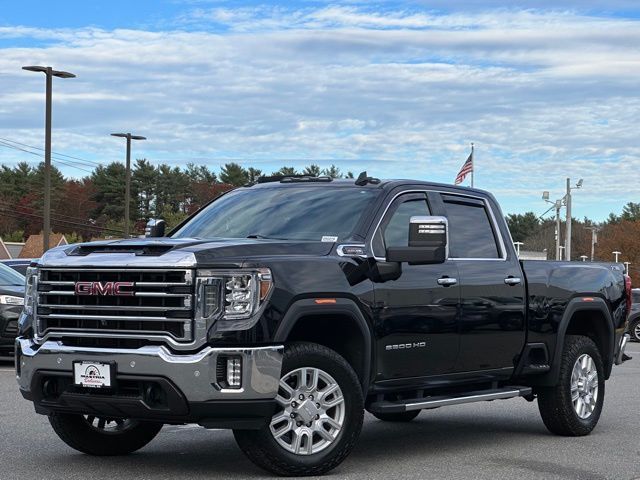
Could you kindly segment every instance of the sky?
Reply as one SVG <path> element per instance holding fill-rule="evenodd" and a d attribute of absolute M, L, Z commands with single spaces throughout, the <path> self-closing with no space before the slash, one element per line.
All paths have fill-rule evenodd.
<path fill-rule="evenodd" d="M 313 163 L 385 178 L 412 178 L 451 183 L 475 143 L 475 186 L 494 192 L 506 213 L 548 210 L 541 193 L 548 189 L 552 200 L 563 196 L 567 178 L 584 179 L 583 188 L 573 192 L 573 216 L 604 220 L 610 212 L 619 213 L 626 201 L 640 202 L 640 131 L 640 2 L 630 0 L 590 1 L 460 1 L 237 2 L 218 0 L 66 1 L 0 0 L 0 140 L 43 146 L 44 75 L 20 70 L 23 65 L 48 65 L 77 74 L 77 78 L 54 80 L 53 151 L 66 155 L 53 162 L 69 177 L 84 176 L 94 164 L 123 159 L 124 143 L 108 134 L 127 130 L 149 139 L 134 144 L 132 156 L 175 165 L 204 164 L 216 171 L 229 160 L 271 172 L 284 165 L 300 168 Z M 40 157 L 0 145 L 0 164 L 37 163 Z"/>

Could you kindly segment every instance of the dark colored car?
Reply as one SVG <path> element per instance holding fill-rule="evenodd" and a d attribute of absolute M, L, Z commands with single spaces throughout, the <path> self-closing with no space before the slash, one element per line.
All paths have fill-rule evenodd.
<path fill-rule="evenodd" d="M 0 264 L 1 263 L 8 266 L 18 272 L 22 275 L 26 275 L 27 268 L 33 263 L 37 262 L 37 258 L 32 259 L 30 258 L 24 258 L 21 259 L 0 260 Z"/>
<path fill-rule="evenodd" d="M 18 320 L 24 304 L 25 277 L 19 273 L 5 265 L 0 264 L 0 356 L 13 355 L 15 339 L 18 331 Z"/>
<path fill-rule="evenodd" d="M 633 341 L 640 342 L 640 289 L 632 289 L 632 302 L 629 319 L 629 324 L 628 331 Z"/>

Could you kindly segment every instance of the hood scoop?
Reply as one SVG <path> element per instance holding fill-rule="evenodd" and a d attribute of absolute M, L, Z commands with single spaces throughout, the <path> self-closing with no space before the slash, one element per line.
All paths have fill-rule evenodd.
<path fill-rule="evenodd" d="M 88 244 L 76 246 L 66 251 L 67 256 L 85 256 L 93 254 L 98 254 L 129 253 L 138 256 L 161 256 L 176 246 L 164 243 L 154 244 L 122 244 L 114 243 L 112 244 Z"/>

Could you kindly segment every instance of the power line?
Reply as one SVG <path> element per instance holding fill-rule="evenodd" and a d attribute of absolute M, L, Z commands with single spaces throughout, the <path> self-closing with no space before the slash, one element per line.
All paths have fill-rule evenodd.
<path fill-rule="evenodd" d="M 70 225 L 74 227 L 80 227 L 87 230 L 91 230 L 100 232 L 104 231 L 117 233 L 124 234 L 123 231 L 106 227 L 94 226 L 96 225 L 83 224 L 71 221 L 63 220 L 52 218 L 52 223 L 56 223 L 60 226 Z M 35 213 L 18 213 L 10 210 L 6 210 L 5 211 L 6 207 L 0 206 L 0 213 L 7 216 L 18 219 L 23 219 L 25 216 L 35 218 L 42 219 L 44 215 L 40 215 Z M 65 224 L 67 225 L 60 225 Z"/>
<path fill-rule="evenodd" d="M 44 155 L 39 153 L 35 152 L 13 145 L 0 141 L 0 146 L 2 146 L 34 155 L 39 157 L 44 158 Z M 52 159 L 57 163 L 71 167 L 91 174 L 93 172 L 84 168 L 79 167 L 73 164 L 77 162 L 72 163 L 56 158 Z"/>
<path fill-rule="evenodd" d="M 97 166 L 101 165 L 100 162 L 96 162 L 91 160 L 87 160 L 82 158 L 61 153 L 57 152 L 52 152 L 52 155 L 67 157 L 67 158 L 77 160 L 84 163 L 89 164 L 97 165 Z M 44 148 L 27 144 L 1 137 L 0 138 L 1 141 L 12 143 L 26 147 L 39 150 L 44 151 Z"/>
<path fill-rule="evenodd" d="M 31 207 L 18 204 L 13 204 L 6 201 L 0 200 L 0 207 L 3 207 L 11 209 L 14 211 L 17 209 L 26 209 L 36 211 L 40 210 Z M 52 216 L 56 216 L 63 220 L 68 219 L 77 221 L 84 224 L 87 220 L 86 218 L 71 216 L 64 214 L 58 213 L 54 210 L 52 210 Z M 89 223 L 86 225 L 95 225 L 90 223 Z M 26 213 L 31 213 L 30 211 Z"/>

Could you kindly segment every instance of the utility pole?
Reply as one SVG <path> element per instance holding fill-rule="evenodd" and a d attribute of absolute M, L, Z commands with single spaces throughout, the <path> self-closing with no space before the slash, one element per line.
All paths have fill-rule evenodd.
<path fill-rule="evenodd" d="M 52 120 L 52 79 L 54 76 L 60 78 L 75 78 L 74 74 L 67 72 L 54 70 L 49 66 L 45 67 L 41 66 L 23 66 L 22 70 L 44 73 L 46 78 L 45 101 L 45 153 L 44 176 L 44 197 L 43 216 L 44 220 L 43 225 L 43 253 L 49 249 L 50 225 L 51 181 L 51 142 Z"/>
<path fill-rule="evenodd" d="M 566 178 L 566 193 L 565 197 L 566 213 L 566 222 L 565 245 L 565 259 L 569 261 L 571 260 L 571 241 L 572 219 L 571 215 L 572 203 L 571 190 L 581 188 L 583 183 L 583 179 L 580 179 L 574 187 L 571 186 L 570 178 Z"/>
<path fill-rule="evenodd" d="M 614 254 L 615 258 L 615 263 L 618 263 L 619 259 L 619 254 L 620 256 L 622 252 L 618 251 L 613 251 L 612 253 Z"/>
<path fill-rule="evenodd" d="M 594 260 L 595 245 L 597 244 L 597 234 L 600 229 L 600 227 L 594 226 L 588 226 L 584 228 L 591 231 L 592 236 L 591 243 L 591 254 L 590 261 L 593 262 Z"/>
<path fill-rule="evenodd" d="M 131 150 L 131 140 L 146 140 L 146 137 L 134 135 L 130 133 L 112 133 L 111 136 L 126 138 L 126 162 L 125 185 L 125 224 L 124 228 L 125 234 L 125 238 L 130 238 L 130 194 L 131 172 L 130 162 Z"/>

